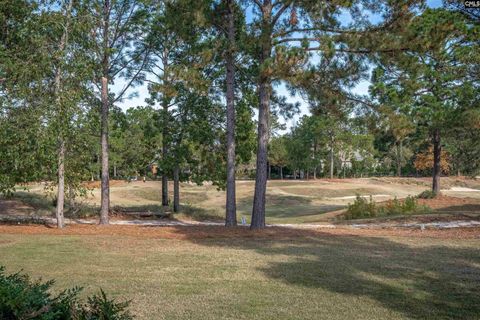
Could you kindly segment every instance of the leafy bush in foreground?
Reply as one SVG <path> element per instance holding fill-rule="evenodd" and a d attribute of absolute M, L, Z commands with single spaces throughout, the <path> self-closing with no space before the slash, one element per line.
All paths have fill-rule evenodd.
<path fill-rule="evenodd" d="M 345 219 L 352 219 L 371 218 L 379 216 L 421 214 L 431 211 L 429 207 L 423 205 L 419 205 L 416 197 L 410 196 L 401 201 L 395 197 L 393 200 L 388 200 L 385 204 L 379 205 L 375 204 L 371 196 L 370 197 L 369 201 L 358 195 L 352 204 L 349 204 L 345 215 Z"/>
<path fill-rule="evenodd" d="M 134 318 L 127 312 L 128 302 L 117 303 L 113 300 L 109 300 L 102 290 L 97 294 L 88 297 L 86 303 L 79 302 L 78 295 L 82 288 L 77 287 L 64 291 L 54 297 L 49 291 L 54 281 L 40 282 L 42 281 L 31 281 L 28 275 L 17 273 L 6 276 L 4 268 L 0 266 L 0 319 L 4 320 L 25 319 L 54 320 L 129 320 Z"/>

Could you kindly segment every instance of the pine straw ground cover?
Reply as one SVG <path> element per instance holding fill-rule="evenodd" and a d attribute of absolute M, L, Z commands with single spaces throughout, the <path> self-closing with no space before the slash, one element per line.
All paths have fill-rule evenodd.
<path fill-rule="evenodd" d="M 71 226 L 63 230 L 41 226 L 0 226 L 0 261 L 10 273 L 22 269 L 33 276 L 57 280 L 57 289 L 80 285 L 85 287 L 85 295 L 94 292 L 101 286 L 112 297 L 132 300 L 131 311 L 140 319 L 479 319 L 480 310 L 480 229 L 430 230 L 307 230 L 272 228 L 258 232 L 251 232 L 245 228 L 227 230 L 222 227 L 191 227 Z"/>

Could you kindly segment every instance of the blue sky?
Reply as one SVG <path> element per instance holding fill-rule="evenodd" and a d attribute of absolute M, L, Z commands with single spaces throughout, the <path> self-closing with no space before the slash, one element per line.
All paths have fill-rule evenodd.
<path fill-rule="evenodd" d="M 309 114 L 309 109 L 307 103 L 299 96 L 293 96 L 289 94 L 284 85 L 281 85 L 276 88 L 279 94 L 286 96 L 289 102 L 300 102 L 300 113 L 289 119 L 284 119 L 283 122 L 286 123 L 288 128 L 294 125 L 302 115 Z M 135 88 L 134 88 L 129 91 L 130 94 L 135 93 L 136 97 L 131 98 L 115 104 L 124 110 L 133 107 L 145 105 L 145 100 L 148 96 L 148 92 L 146 84 Z M 364 80 L 359 83 L 352 91 L 353 93 L 364 95 L 368 93 L 368 88 L 371 82 Z M 442 6 L 442 0 L 427 0 L 427 6 L 434 8 Z M 125 82 L 118 79 L 111 89 L 115 92 L 120 91 Z"/>

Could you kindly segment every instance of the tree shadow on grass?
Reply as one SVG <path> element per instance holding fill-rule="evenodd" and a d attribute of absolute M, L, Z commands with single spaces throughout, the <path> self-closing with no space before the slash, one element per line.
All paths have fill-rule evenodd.
<path fill-rule="evenodd" d="M 33 208 L 37 212 L 41 212 L 45 214 L 53 211 L 55 207 L 54 208 L 54 203 L 53 198 L 47 195 L 42 195 L 34 192 L 22 191 L 18 191 L 13 194 L 12 199 L 20 201 Z"/>
<path fill-rule="evenodd" d="M 267 195 L 266 202 L 266 217 L 269 218 L 292 218 L 316 215 L 345 208 L 344 205 L 315 204 L 311 198 L 301 196 L 297 196 L 276 194 Z M 237 201 L 238 211 L 250 212 L 253 201 L 253 197 L 246 197 Z"/>
<path fill-rule="evenodd" d="M 35 210 L 31 213 L 37 216 L 42 217 L 54 216 L 56 203 L 55 196 L 50 194 L 41 194 L 33 192 L 21 191 L 15 193 L 13 198 L 22 202 L 30 206 Z M 100 211 L 100 207 L 96 205 L 84 202 L 82 197 L 77 197 L 74 205 L 72 207 L 66 200 L 64 213 L 66 218 L 76 219 L 81 218 L 90 218 L 99 216 Z"/>
<path fill-rule="evenodd" d="M 311 236 L 303 235 L 297 238 L 279 239 L 258 238 L 250 239 L 195 240 L 195 243 L 210 246 L 220 246 L 253 251 L 272 258 L 279 257 L 260 269 L 267 277 L 293 285 L 311 288 L 319 288 L 347 296 L 364 297 L 376 300 L 388 309 L 399 312 L 412 319 L 480 319 L 480 249 L 466 247 L 429 245 L 407 244 L 407 238 L 399 242 L 377 237 L 323 234 L 313 231 Z"/>
<path fill-rule="evenodd" d="M 480 213 L 480 204 L 465 204 L 461 205 L 455 205 L 442 208 L 435 209 L 435 211 L 439 212 L 454 213 L 458 212 L 459 213 L 464 213 L 468 212 L 475 213 Z"/>

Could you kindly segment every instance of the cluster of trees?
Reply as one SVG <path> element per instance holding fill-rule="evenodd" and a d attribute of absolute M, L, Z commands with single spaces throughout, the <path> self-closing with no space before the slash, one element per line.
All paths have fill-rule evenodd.
<path fill-rule="evenodd" d="M 374 146 L 374 136 L 368 133 L 364 125 L 350 119 L 324 114 L 322 115 L 303 116 L 288 134 L 272 138 L 270 142 L 269 159 L 269 164 L 278 168 L 279 177 L 283 180 L 285 169 L 295 180 L 297 177 L 304 178 L 330 177 L 329 178 L 350 176 L 359 177 L 375 173 L 377 164 L 376 157 L 378 153 Z"/>
<path fill-rule="evenodd" d="M 296 177 L 298 172 L 315 177 L 379 172 L 379 159 L 393 158 L 399 174 L 410 159 L 410 154 L 432 144 L 433 190 L 438 193 L 442 147 L 453 141 L 447 153 L 458 170 L 473 172 L 478 169 L 478 136 L 479 34 L 479 12 L 464 9 L 459 1 L 446 1 L 443 8 L 429 9 L 422 0 L 389 1 L 238 0 L 1 0 L 0 8 L 0 189 L 7 194 L 19 183 L 43 180 L 57 186 L 57 225 L 62 228 L 65 198 L 74 198 L 81 190 L 81 182 L 98 176 L 101 181 L 101 224 L 108 224 L 110 176 L 127 176 L 146 172 L 154 166 L 162 180 L 162 205 L 168 205 L 168 179 L 174 179 L 174 211 L 179 209 L 179 181 L 186 180 L 199 182 L 210 180 L 227 191 L 226 226 L 236 225 L 235 180 L 238 164 L 255 162 L 255 183 L 251 228 L 264 228 L 266 183 L 272 165 L 278 168 L 282 177 L 284 166 Z M 289 117 L 298 110 L 298 105 L 288 103 L 277 91 L 279 83 L 304 96 L 311 108 L 312 116 L 302 118 L 288 135 L 275 135 L 278 117 Z M 149 94 L 144 105 L 122 112 L 117 106 L 141 84 L 147 85 Z M 350 89 L 371 75 L 370 95 L 354 95 Z"/>
<path fill-rule="evenodd" d="M 299 169 L 306 175 L 339 176 L 347 174 L 353 176 L 388 174 L 402 175 L 433 174 L 432 191 L 438 193 L 440 189 L 440 174 L 453 172 L 474 175 L 478 174 L 478 143 L 480 139 L 479 60 L 478 51 L 480 42 L 479 10 L 466 10 L 459 2 L 446 1 L 443 8 L 435 9 L 427 8 L 420 14 L 413 16 L 391 40 L 398 44 L 397 49 L 379 51 L 373 57 L 370 65 L 372 69 L 371 84 L 368 96 L 333 96 L 336 105 L 318 104 L 319 99 L 325 101 L 328 93 L 317 94 L 311 90 L 321 89 L 310 84 L 305 88 L 311 101 L 312 116 L 302 118 L 288 135 L 274 138 L 271 142 L 270 163 L 282 169 L 286 166 L 295 173 Z"/>

